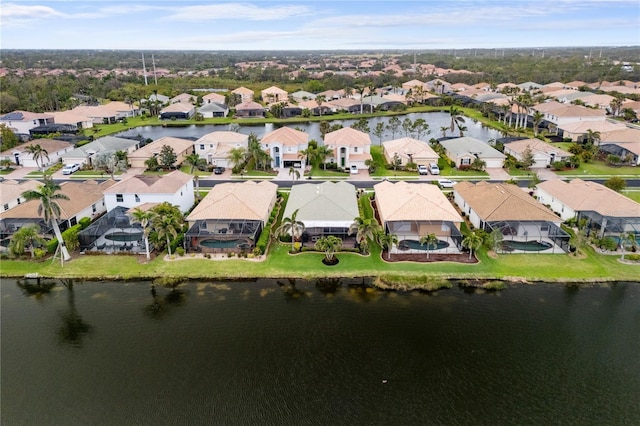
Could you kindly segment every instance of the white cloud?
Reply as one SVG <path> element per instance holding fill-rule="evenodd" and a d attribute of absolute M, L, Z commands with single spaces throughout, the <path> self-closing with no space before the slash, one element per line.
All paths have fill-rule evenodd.
<path fill-rule="evenodd" d="M 62 17 L 66 15 L 50 7 L 37 5 L 31 6 L 9 3 L 3 5 L 0 9 L 0 21 L 3 26 L 23 25 L 31 22 L 37 20 L 55 17 Z"/>
<path fill-rule="evenodd" d="M 250 4 L 230 3 L 201 6 L 187 6 L 178 8 L 166 19 L 178 21 L 188 21 L 192 22 L 201 21 L 228 20 L 239 20 L 262 21 L 284 20 L 297 17 L 305 16 L 311 13 L 311 9 L 305 6 L 288 5 L 278 6 L 262 7 Z"/>

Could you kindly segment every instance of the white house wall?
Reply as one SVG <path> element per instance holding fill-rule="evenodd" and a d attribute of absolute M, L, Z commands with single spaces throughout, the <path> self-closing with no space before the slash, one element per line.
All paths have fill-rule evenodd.
<path fill-rule="evenodd" d="M 560 201 L 556 199 L 551 195 L 541 189 L 537 189 L 536 194 L 538 202 L 544 205 L 548 205 L 553 212 L 560 214 L 560 218 L 564 221 L 576 217 L 576 212 L 572 209 L 565 205 Z"/>
<path fill-rule="evenodd" d="M 159 203 L 168 202 L 179 207 L 180 211 L 184 213 L 191 209 L 195 201 L 193 182 L 189 180 L 189 183 L 185 185 L 178 191 L 174 194 L 137 194 L 138 198 L 136 200 L 136 194 L 122 194 L 123 198 L 123 202 L 116 202 L 117 194 L 113 193 L 105 194 L 105 199 L 106 207 L 109 212 L 118 207 L 134 208 L 146 203 Z"/>

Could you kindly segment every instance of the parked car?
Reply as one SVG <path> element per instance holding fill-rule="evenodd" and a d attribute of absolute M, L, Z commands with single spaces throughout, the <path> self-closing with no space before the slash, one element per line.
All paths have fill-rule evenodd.
<path fill-rule="evenodd" d="M 426 165 L 418 165 L 418 171 L 420 175 L 427 175 L 428 173 L 428 169 Z"/>
<path fill-rule="evenodd" d="M 457 182 L 452 180 L 446 179 L 442 179 L 438 181 L 439 186 L 442 188 L 453 188 L 453 187 Z"/>
<path fill-rule="evenodd" d="M 430 163 L 429 166 L 429 172 L 433 175 L 439 175 L 440 173 L 440 171 L 438 165 L 434 163 Z"/>
<path fill-rule="evenodd" d="M 353 174 L 358 174 L 358 169 L 356 165 L 351 165 L 350 168 L 350 173 Z"/>
<path fill-rule="evenodd" d="M 63 175 L 69 175 L 79 170 L 80 169 L 80 165 L 76 163 L 74 164 L 69 164 L 64 166 L 62 170 Z"/>
<path fill-rule="evenodd" d="M 225 167 L 219 166 L 214 168 L 214 174 L 219 175 L 224 173 L 225 171 Z"/>

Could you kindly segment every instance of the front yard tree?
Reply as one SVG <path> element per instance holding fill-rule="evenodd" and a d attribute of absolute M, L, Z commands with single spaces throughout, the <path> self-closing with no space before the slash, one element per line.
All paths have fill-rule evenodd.
<path fill-rule="evenodd" d="M 204 170 L 207 165 L 206 160 L 202 158 L 196 153 L 193 153 L 187 156 L 186 155 L 184 162 L 190 169 L 189 173 L 193 175 L 196 188 L 196 199 L 199 200 L 200 198 L 199 183 L 199 176 L 198 171 Z"/>
<path fill-rule="evenodd" d="M 29 144 L 25 149 L 26 152 L 32 155 L 33 160 L 35 161 L 38 169 L 44 170 L 44 160 L 49 160 L 49 158 L 47 150 L 42 148 L 40 144 Z"/>
<path fill-rule="evenodd" d="M 168 145 L 163 145 L 160 152 L 159 157 L 159 165 L 166 169 L 170 169 L 174 167 L 177 160 L 177 156 L 174 149 Z"/>
<path fill-rule="evenodd" d="M 246 158 L 247 154 L 247 150 L 243 147 L 236 147 L 238 148 L 233 148 L 229 151 L 228 160 L 233 164 L 233 168 L 236 169 L 242 165 Z"/>
<path fill-rule="evenodd" d="M 604 182 L 604 185 L 608 188 L 613 190 L 617 192 L 620 192 L 626 188 L 626 181 L 622 178 L 618 176 L 613 176 Z"/>
<path fill-rule="evenodd" d="M 12 235 L 8 249 L 11 254 L 15 256 L 19 256 L 23 255 L 26 249 L 29 249 L 32 258 L 35 257 L 35 244 L 44 245 L 45 241 L 40 235 L 40 227 L 36 224 L 29 225 L 23 226 Z"/>
<path fill-rule="evenodd" d="M 523 167 L 524 168 L 528 170 L 534 163 L 534 158 L 533 153 L 530 147 L 528 145 L 522 153 L 522 158 L 521 163 Z"/>
<path fill-rule="evenodd" d="M 56 200 L 66 200 L 70 199 L 65 194 L 59 193 L 60 185 L 55 184 L 50 178 L 45 178 L 44 183 L 38 186 L 36 190 L 25 191 L 22 195 L 27 201 L 34 200 L 39 200 L 38 215 L 42 215 L 46 223 L 51 223 L 56 238 L 59 244 L 56 250 L 60 250 L 61 254 L 61 264 L 64 265 L 64 261 L 68 261 L 71 257 L 63 240 L 57 220 L 61 214 L 61 208 Z"/>
<path fill-rule="evenodd" d="M 94 165 L 94 169 L 99 170 L 104 173 L 108 173 L 113 181 L 115 173 L 121 172 L 127 170 L 127 161 L 120 159 L 121 157 L 115 152 L 105 152 L 97 155 L 93 163 Z"/>

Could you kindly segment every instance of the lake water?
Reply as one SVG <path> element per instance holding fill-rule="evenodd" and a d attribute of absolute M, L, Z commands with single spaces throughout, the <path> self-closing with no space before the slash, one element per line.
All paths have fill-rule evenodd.
<path fill-rule="evenodd" d="M 515 286 L 502 292 L 469 292 L 456 288 L 431 294 L 382 292 L 355 286 L 363 281 L 320 282 L 260 280 L 253 282 L 191 282 L 179 288 L 180 292 L 158 287 L 154 297 L 147 282 L 76 282 L 71 291 L 58 280 L 48 294 L 34 294 L 18 286 L 15 280 L 1 280 L 2 425 L 166 424 L 369 425 L 492 425 L 513 424 L 640 425 L 640 283 L 620 283 L 577 289 L 556 285 Z"/>
<path fill-rule="evenodd" d="M 143 126 L 116 134 L 115 136 L 130 137 L 139 135 L 154 140 L 167 136 L 187 138 L 197 138 L 214 131 L 225 131 L 229 129 L 229 125 L 188 125 L 190 126 L 176 128 L 157 126 Z M 450 123 L 450 114 L 441 112 L 434 112 L 430 113 L 413 113 L 398 117 L 402 120 L 407 117 L 414 121 L 419 118 L 424 118 L 429 125 L 431 133 L 426 136 L 422 135 L 421 140 L 427 141 L 432 138 L 438 138 L 442 137 L 441 127 L 448 127 Z M 498 131 L 485 127 L 481 123 L 473 121 L 469 118 L 465 118 L 465 126 L 469 129 L 463 134 L 485 141 L 502 137 Z M 259 138 L 281 126 L 271 123 L 255 125 L 244 125 L 240 126 L 239 132 L 245 134 L 254 133 Z M 302 129 L 309 134 L 311 139 L 322 141 L 319 122 L 288 124 L 289 127 Z M 373 133 L 377 123 L 381 121 L 387 124 L 389 117 L 375 117 L 369 119 L 369 127 Z M 340 123 L 345 127 L 349 127 L 358 120 L 339 120 L 331 121 L 331 125 Z M 371 139 L 373 144 L 379 144 L 379 139 L 371 132 Z M 392 134 L 387 131 L 382 140 L 392 140 Z M 400 128 L 395 137 L 399 138 L 404 136 L 404 131 Z M 447 136 L 458 135 L 457 130 L 453 133 L 447 132 Z"/>

